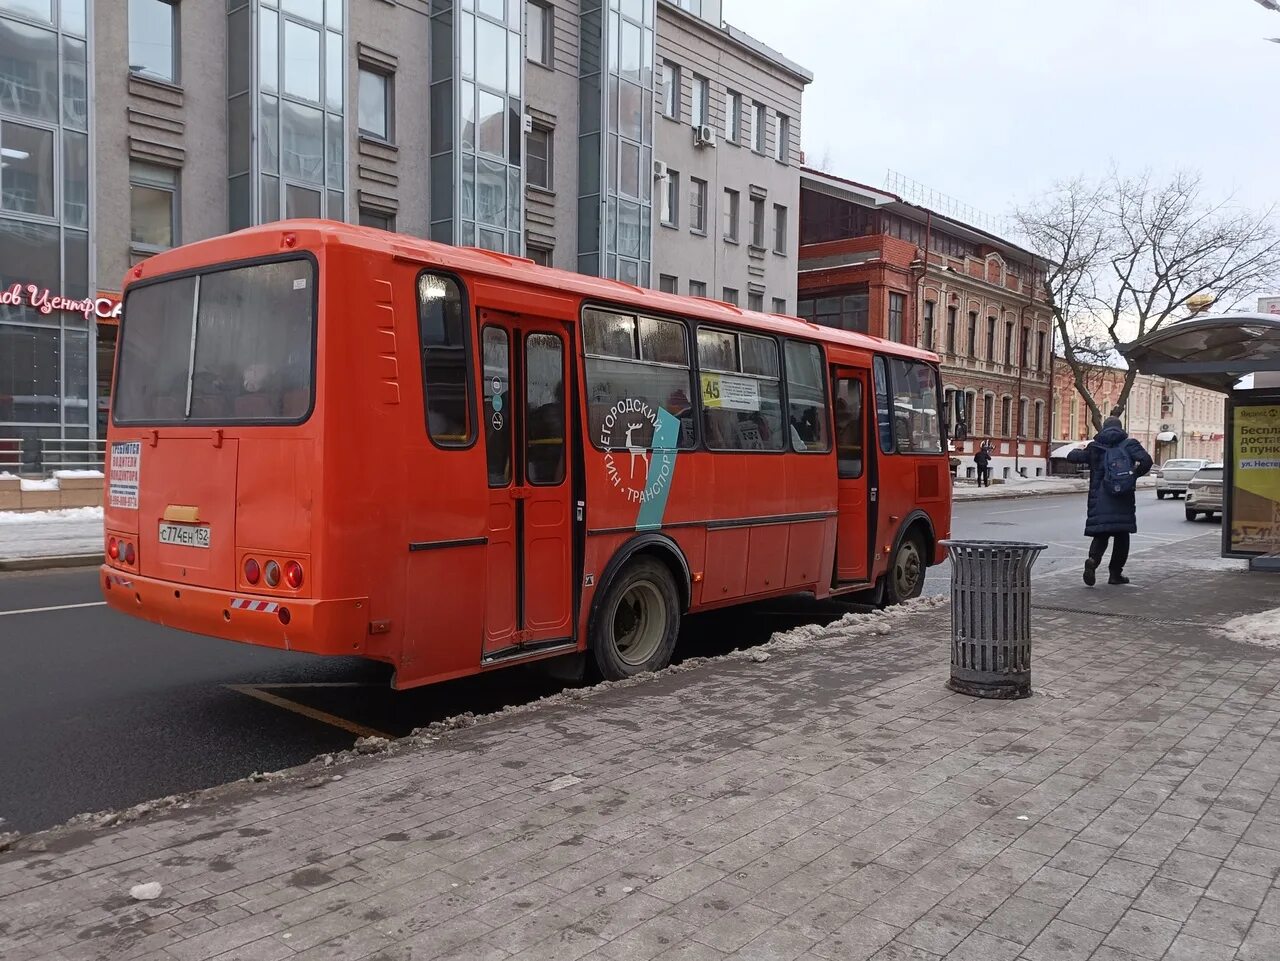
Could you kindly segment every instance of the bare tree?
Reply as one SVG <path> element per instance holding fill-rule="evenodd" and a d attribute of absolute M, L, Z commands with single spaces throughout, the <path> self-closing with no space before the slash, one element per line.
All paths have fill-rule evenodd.
<path fill-rule="evenodd" d="M 1047 278 L 1048 295 L 1064 357 L 1097 429 L 1106 415 L 1088 382 L 1087 370 L 1099 361 L 1099 353 L 1114 361 L 1121 346 L 1188 316 L 1191 309 L 1208 295 L 1219 309 L 1229 309 L 1271 285 L 1280 274 L 1280 235 L 1272 207 L 1260 213 L 1246 210 L 1228 200 L 1215 203 L 1204 200 L 1200 176 L 1182 171 L 1161 182 L 1148 173 L 1129 179 L 1114 171 L 1099 180 L 1077 179 L 1060 183 L 1045 195 L 1015 212 L 1017 224 L 1031 245 L 1050 262 Z M 1115 408 L 1124 410 L 1137 372 L 1129 369 Z"/>

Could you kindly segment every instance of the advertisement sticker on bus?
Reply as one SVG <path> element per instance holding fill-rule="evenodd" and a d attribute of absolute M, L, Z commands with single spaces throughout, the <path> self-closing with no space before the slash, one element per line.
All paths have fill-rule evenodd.
<path fill-rule="evenodd" d="M 759 384 L 757 380 L 732 376 L 720 373 L 705 373 L 701 373 L 702 393 L 704 407 L 719 409 L 742 411 L 760 411 L 760 399 Z"/>
<path fill-rule="evenodd" d="M 114 442 L 111 446 L 109 466 L 109 507 L 138 510 L 138 499 L 140 472 L 141 441 Z"/>

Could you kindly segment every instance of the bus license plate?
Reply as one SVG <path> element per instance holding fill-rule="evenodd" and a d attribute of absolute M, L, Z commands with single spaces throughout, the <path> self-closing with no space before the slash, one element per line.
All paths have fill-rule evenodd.
<path fill-rule="evenodd" d="M 161 522 L 159 530 L 159 543 L 207 549 L 210 548 L 210 527 L 166 522 Z"/>

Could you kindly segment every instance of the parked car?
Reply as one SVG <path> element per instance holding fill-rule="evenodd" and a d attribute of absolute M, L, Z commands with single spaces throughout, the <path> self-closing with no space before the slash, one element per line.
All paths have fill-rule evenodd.
<path fill-rule="evenodd" d="M 1196 472 L 1208 465 L 1208 461 L 1201 459 L 1171 459 L 1156 469 L 1156 497 L 1163 500 L 1168 494 L 1176 498 L 1186 493 L 1189 484 Z"/>
<path fill-rule="evenodd" d="M 1221 514 L 1223 509 L 1223 466 L 1220 462 L 1208 465 L 1197 471 L 1186 489 L 1185 516 L 1188 521 L 1193 521 L 1202 514 L 1210 518 L 1215 514 Z"/>

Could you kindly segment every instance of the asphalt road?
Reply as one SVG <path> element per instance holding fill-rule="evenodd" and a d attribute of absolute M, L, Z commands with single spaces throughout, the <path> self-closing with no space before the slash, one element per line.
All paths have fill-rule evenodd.
<path fill-rule="evenodd" d="M 482 714 L 559 691 L 565 684 L 531 669 L 515 669 L 397 694 L 389 689 L 387 668 L 355 659 L 329 659 L 267 650 L 185 634 L 128 618 L 100 606 L 96 569 L 0 575 L 0 772 L 0 830 L 28 831 L 54 825 L 80 812 L 118 808 L 301 763 L 321 753 L 349 748 L 359 732 L 401 733 L 466 710 Z M 1083 495 L 958 503 L 954 521 L 955 536 L 1042 541 L 1050 545 L 1036 568 L 1039 577 L 1077 570 L 1083 559 Z M 711 656 L 765 641 L 774 631 L 838 616 L 848 608 L 801 599 L 788 599 L 688 618 L 678 651 L 680 657 Z M 1141 550 L 1166 549 L 1211 528 L 1185 522 L 1180 501 L 1157 502 L 1151 492 L 1143 492 L 1131 574 L 1141 587 Z M 926 593 L 946 592 L 946 568 L 930 570 Z"/>

